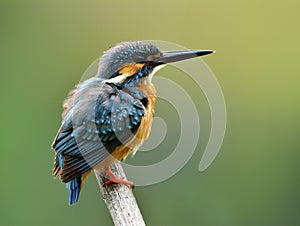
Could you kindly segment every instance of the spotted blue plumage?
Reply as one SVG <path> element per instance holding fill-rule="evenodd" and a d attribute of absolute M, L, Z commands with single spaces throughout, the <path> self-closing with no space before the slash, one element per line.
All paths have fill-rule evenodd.
<path fill-rule="evenodd" d="M 124 42 L 117 45 L 106 51 L 100 59 L 99 67 L 98 71 L 97 76 L 102 78 L 107 79 L 115 73 L 124 65 L 134 62 L 144 62 L 149 61 L 148 57 L 151 56 L 157 55 L 161 53 L 159 49 L 154 45 L 149 42 L 143 41 L 137 41 L 135 42 Z"/>
<path fill-rule="evenodd" d="M 82 175 L 88 171 L 94 166 L 103 160 L 119 146 L 126 143 L 132 139 L 138 128 L 142 118 L 145 113 L 145 106 L 147 103 L 147 96 L 141 91 L 137 90 L 130 86 L 124 87 L 119 84 L 107 83 L 99 83 L 99 79 L 93 78 L 77 88 L 77 92 L 78 98 L 70 106 L 66 114 L 59 132 L 52 146 L 56 153 L 56 160 L 54 166 L 53 171 L 56 176 L 60 176 L 61 180 L 66 183 L 66 185 L 69 190 L 69 205 L 73 204 L 77 202 L 79 197 L 82 181 Z M 96 96 L 91 97 L 87 100 L 81 97 L 87 95 L 86 90 Z M 84 106 L 90 106 L 91 110 Z"/>

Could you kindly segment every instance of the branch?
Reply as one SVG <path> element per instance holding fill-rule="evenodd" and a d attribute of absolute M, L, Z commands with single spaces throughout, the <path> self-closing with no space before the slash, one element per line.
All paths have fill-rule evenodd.
<path fill-rule="evenodd" d="M 125 185 L 118 184 L 114 184 L 107 186 L 103 186 L 103 184 L 106 180 L 102 173 L 95 171 L 96 178 L 98 182 L 104 201 L 110 213 L 115 226 L 141 226 L 145 225 L 143 218 L 136 201 L 131 188 Z M 119 178 L 124 177 L 126 180 L 126 176 L 122 167 L 120 163 L 118 161 L 110 167 L 113 173 Z"/>

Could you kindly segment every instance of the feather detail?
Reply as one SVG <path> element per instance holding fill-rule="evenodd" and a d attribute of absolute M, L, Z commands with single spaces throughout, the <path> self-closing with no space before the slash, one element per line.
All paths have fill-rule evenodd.
<path fill-rule="evenodd" d="M 78 200 L 80 192 L 81 182 L 81 177 L 78 177 L 74 179 L 67 183 L 66 184 L 67 189 L 69 189 L 69 197 L 68 204 L 70 205 L 75 204 Z"/>

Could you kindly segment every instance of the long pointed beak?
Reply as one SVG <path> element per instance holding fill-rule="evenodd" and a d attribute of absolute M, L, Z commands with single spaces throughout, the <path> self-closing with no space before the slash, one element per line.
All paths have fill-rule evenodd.
<path fill-rule="evenodd" d="M 162 64 L 172 63 L 173 62 L 181 61 L 189 59 L 206 55 L 216 52 L 212 50 L 184 50 L 182 51 L 177 51 L 163 52 L 163 55 L 155 60 L 153 61 L 159 65 Z"/>

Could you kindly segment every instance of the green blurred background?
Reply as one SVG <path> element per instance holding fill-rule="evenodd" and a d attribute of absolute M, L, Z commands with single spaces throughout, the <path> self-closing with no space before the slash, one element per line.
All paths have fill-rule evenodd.
<path fill-rule="evenodd" d="M 223 90 L 227 105 L 228 117 L 227 133 L 220 153 L 212 166 L 202 174 L 198 170 L 198 165 L 209 134 L 209 110 L 205 99 L 196 85 L 181 73 L 175 76 L 176 70 L 167 68 L 158 73 L 174 80 L 190 91 L 190 95 L 198 100 L 197 107 L 200 113 L 202 136 L 192 160 L 176 175 L 163 183 L 145 187 L 137 187 L 134 191 L 145 219 L 148 225 L 233 225 L 300 225 L 300 209 L 299 128 L 300 124 L 299 87 L 300 78 L 299 55 L 300 49 L 299 12 L 300 2 L 295 0 L 279 1 L 202 1 L 85 1 L 30 1 L 0 0 L 0 13 L 1 132 L 0 153 L 0 225 L 113 225 L 102 199 L 94 176 L 90 177 L 82 193 L 78 204 L 69 208 L 67 204 L 67 190 L 58 180 L 54 180 L 51 171 L 54 154 L 50 146 L 60 123 L 61 103 L 68 92 L 76 84 L 87 67 L 109 47 L 124 40 L 167 40 L 191 48 L 214 49 L 218 52 L 204 59 L 214 72 Z M 169 107 L 160 100 L 156 110 L 158 115 L 167 116 Z M 176 123 L 170 123 L 167 138 L 178 135 L 178 129 Z M 160 150 L 162 158 L 167 157 L 168 149 Z"/>

